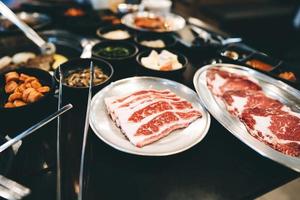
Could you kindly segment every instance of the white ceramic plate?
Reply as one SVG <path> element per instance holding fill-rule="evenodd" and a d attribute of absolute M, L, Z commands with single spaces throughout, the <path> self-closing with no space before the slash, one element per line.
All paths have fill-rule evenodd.
<path fill-rule="evenodd" d="M 152 156 L 164 156 L 178 153 L 187 150 L 201 141 L 208 132 L 210 124 L 210 116 L 207 111 L 203 108 L 197 95 L 193 90 L 179 83 L 165 79 L 150 77 L 135 77 L 131 78 L 120 80 L 111 84 L 96 94 L 93 98 L 91 103 L 90 120 L 90 124 L 95 134 L 102 140 L 109 145 L 121 151 L 137 155 Z M 150 89 L 150 88 L 159 90 L 168 89 L 192 103 L 195 108 L 199 109 L 203 116 L 192 123 L 187 128 L 175 131 L 166 137 L 156 142 L 141 148 L 136 147 L 127 140 L 120 130 L 109 117 L 104 102 L 104 98 L 112 96 L 128 94 L 135 91 L 143 89 Z"/>
<path fill-rule="evenodd" d="M 300 112 L 300 91 L 297 90 L 282 82 L 255 70 L 242 66 L 227 64 L 214 64 L 212 65 L 208 65 L 203 67 L 197 71 L 194 77 L 194 85 L 202 103 L 213 116 L 230 132 L 244 143 L 260 154 L 266 157 L 284 165 L 296 171 L 300 172 L 300 158 L 286 155 L 275 150 L 262 142 L 261 142 L 250 135 L 243 123 L 226 111 L 226 108 L 223 102 L 219 99 L 213 96 L 213 95 L 208 88 L 206 82 L 206 71 L 214 67 L 231 72 L 251 77 L 257 80 L 264 91 L 269 96 L 279 100 L 283 103 L 291 108 L 296 112 Z"/>
<path fill-rule="evenodd" d="M 186 23 L 184 18 L 178 15 L 170 13 L 162 14 L 158 14 L 150 12 L 138 12 L 134 13 L 130 13 L 124 16 L 121 20 L 123 24 L 133 29 L 141 31 L 150 32 L 172 32 L 177 31 L 185 27 Z M 151 29 L 143 28 L 136 26 L 134 22 L 136 17 L 156 17 L 154 16 L 162 17 L 165 21 L 166 24 L 168 24 L 168 29 L 163 29 L 165 30 L 159 29 Z"/>

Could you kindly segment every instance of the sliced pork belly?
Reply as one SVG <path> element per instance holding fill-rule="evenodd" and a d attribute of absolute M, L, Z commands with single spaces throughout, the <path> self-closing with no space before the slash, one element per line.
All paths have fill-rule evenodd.
<path fill-rule="evenodd" d="M 149 117 L 144 120 L 140 123 L 136 123 L 134 124 L 130 123 L 124 124 L 121 121 L 121 127 L 125 134 L 132 143 L 138 147 L 142 147 L 146 145 L 150 144 L 168 135 L 175 130 L 187 127 L 188 125 L 198 118 L 201 117 L 201 113 L 195 110 L 192 110 L 183 112 L 167 111 L 159 114 L 154 117 Z"/>
<path fill-rule="evenodd" d="M 144 90 L 132 93 L 132 94 L 120 97 L 110 97 L 105 99 L 105 103 L 108 111 L 116 124 L 130 141 L 132 143 L 138 147 L 142 147 L 146 145 L 154 142 L 166 136 L 176 129 L 187 127 L 192 122 L 201 116 L 201 113 L 193 108 L 192 104 L 168 90 L 159 91 L 157 90 Z"/>
<path fill-rule="evenodd" d="M 208 70 L 206 76 L 207 84 L 208 88 L 212 91 L 213 94 L 219 97 L 223 95 L 226 91 L 247 90 L 252 90 L 257 91 L 261 90 L 261 88 L 258 84 L 256 80 L 253 80 L 244 76 L 239 75 L 222 70 L 215 68 Z"/>
<path fill-rule="evenodd" d="M 269 145 L 275 149 L 285 154 L 293 156 L 300 156 L 300 114 L 293 112 L 289 110 L 286 111 L 269 108 L 263 109 L 257 108 L 252 109 L 248 109 L 242 113 L 241 120 L 245 125 L 251 135 L 261 141 Z"/>
<path fill-rule="evenodd" d="M 107 107 L 107 109 L 113 120 L 116 120 L 115 111 L 117 109 L 124 107 L 124 108 L 128 107 L 133 108 L 143 103 L 150 102 L 154 99 L 162 99 L 160 98 L 166 99 L 170 99 L 175 101 L 179 101 L 180 99 L 175 94 L 168 90 L 160 90 L 162 91 L 156 90 L 141 90 L 124 96 L 118 97 L 110 97 L 105 99 L 105 103 Z"/>
<path fill-rule="evenodd" d="M 232 114 L 236 116 L 240 116 L 244 110 L 254 108 L 260 108 L 265 109 L 263 108 L 281 109 L 285 107 L 285 109 L 289 109 L 285 106 L 279 101 L 271 98 L 265 95 L 262 91 L 244 90 L 238 90 L 236 91 L 228 91 L 223 94 L 222 98 L 226 106 L 228 111 Z"/>

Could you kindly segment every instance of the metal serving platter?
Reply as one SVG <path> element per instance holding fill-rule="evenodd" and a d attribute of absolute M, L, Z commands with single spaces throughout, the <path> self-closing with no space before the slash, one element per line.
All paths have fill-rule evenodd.
<path fill-rule="evenodd" d="M 257 80 L 264 91 L 269 96 L 279 100 L 296 112 L 300 112 L 300 91 L 299 91 L 284 83 L 247 67 L 229 64 L 211 64 L 203 67 L 197 71 L 194 77 L 194 85 L 202 103 L 211 114 L 230 132 L 244 143 L 257 152 L 262 155 L 294 170 L 300 173 L 300 158 L 286 155 L 275 150 L 251 136 L 248 132 L 243 124 L 238 119 L 227 112 L 223 102 L 211 93 L 206 84 L 206 71 L 214 67 L 231 72 L 251 77 Z"/>
<path fill-rule="evenodd" d="M 186 150 L 197 144 L 204 138 L 208 131 L 210 126 L 210 115 L 201 105 L 197 94 L 192 90 L 186 86 L 170 80 L 160 78 L 148 77 L 133 77 L 114 82 L 96 94 L 93 98 L 91 103 L 90 122 L 91 127 L 96 135 L 103 141 L 114 148 L 127 153 L 146 156 L 165 156 L 175 154 Z M 199 109 L 203 116 L 192 123 L 186 128 L 175 131 L 166 137 L 156 142 L 141 148 L 136 147 L 128 141 L 111 119 L 108 114 L 104 102 L 104 98 L 112 96 L 129 94 L 130 93 L 142 89 L 150 89 L 150 88 L 159 90 L 168 89 L 172 91 L 181 97 L 191 102 L 196 109 Z"/>
<path fill-rule="evenodd" d="M 31 27 L 34 29 L 40 29 L 46 26 L 51 23 L 51 20 L 49 16 L 44 14 L 35 12 L 33 13 L 23 12 L 19 12 L 21 13 L 17 13 L 17 17 L 26 23 Z M 6 17 L 2 16 L 0 16 L 0 33 L 5 33 L 20 32 L 20 30 L 9 21 Z M 12 24 L 8 28 L 3 25 L 6 23 Z"/>
<path fill-rule="evenodd" d="M 140 31 L 149 32 L 159 32 L 164 33 L 177 31 L 185 27 L 186 23 L 184 18 L 178 15 L 172 13 L 162 14 L 158 14 L 150 12 L 137 12 L 133 13 L 130 13 L 122 17 L 121 22 L 122 20 L 122 23 L 130 28 Z M 169 26 L 169 28 L 165 30 L 149 29 L 139 27 L 134 24 L 135 18 L 138 17 L 162 17 Z"/>

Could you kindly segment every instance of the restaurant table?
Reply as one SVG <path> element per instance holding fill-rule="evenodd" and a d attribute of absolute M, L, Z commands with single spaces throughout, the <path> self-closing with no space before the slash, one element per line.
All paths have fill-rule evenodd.
<path fill-rule="evenodd" d="M 214 200 L 221 199 L 253 199 L 300 176 L 298 173 L 262 156 L 250 148 L 231 134 L 217 121 L 212 117 L 211 125 L 206 137 L 199 143 L 190 149 L 176 155 L 157 157 L 131 155 L 117 150 L 102 142 L 90 129 L 88 136 L 84 175 L 85 179 L 84 198 L 88 200 L 109 199 L 150 199 L 162 200 L 191 199 L 210 199 Z M 25 139 L 14 160 L 12 168 L 7 176 L 30 188 L 32 193 L 24 199 L 41 200 L 52 200 L 56 198 L 56 123 L 55 121 Z M 61 155 L 62 159 L 62 198 L 67 200 L 76 199 L 79 190 L 78 177 L 86 104 L 85 98 L 72 98 L 64 96 L 64 104 L 70 102 L 74 104 L 74 109 L 62 117 Z M 204 57 L 196 59 L 186 54 L 190 59 L 191 63 L 182 77 L 176 80 L 192 88 L 193 75 L 198 68 L 217 56 Z M 56 107 L 57 98 L 53 98 L 50 108 L 54 111 Z M 118 71 L 117 74 L 121 75 L 123 71 Z M 181 45 L 178 49 L 185 49 Z"/>

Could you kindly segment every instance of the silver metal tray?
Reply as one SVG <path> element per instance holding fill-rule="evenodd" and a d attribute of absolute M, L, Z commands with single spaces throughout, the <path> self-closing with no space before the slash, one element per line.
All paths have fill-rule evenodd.
<path fill-rule="evenodd" d="M 186 150 L 197 144 L 204 138 L 208 131 L 210 126 L 210 116 L 209 114 L 200 103 L 198 96 L 195 92 L 186 86 L 170 80 L 160 78 L 148 77 L 133 77 L 114 82 L 96 94 L 93 98 L 91 103 L 90 120 L 90 125 L 94 132 L 99 138 L 112 147 L 121 151 L 133 154 L 147 156 L 164 156 L 178 153 Z M 124 95 L 142 89 L 149 89 L 151 88 L 160 90 L 165 89 L 169 89 L 181 97 L 192 103 L 195 108 L 200 110 L 202 114 L 202 118 L 198 119 L 192 123 L 186 128 L 175 131 L 166 137 L 156 142 L 141 148 L 136 147 L 129 142 L 110 118 L 107 112 L 104 102 L 104 98 L 117 95 Z"/>
<path fill-rule="evenodd" d="M 136 12 L 134 13 L 130 13 L 124 16 L 121 20 L 123 24 L 133 29 L 141 31 L 150 32 L 164 32 L 164 33 L 168 32 L 172 32 L 177 31 L 185 27 L 186 23 L 184 18 L 178 15 L 170 13 L 164 14 L 158 14 L 150 12 Z M 159 16 L 165 19 L 166 23 L 170 26 L 169 28 L 165 30 L 161 30 L 149 29 L 139 27 L 134 24 L 134 21 L 136 17 L 152 17 L 154 16 Z"/>
<path fill-rule="evenodd" d="M 267 145 L 259 141 L 250 135 L 243 124 L 235 117 L 229 114 L 226 110 L 224 103 L 219 99 L 213 96 L 213 95 L 208 88 L 206 82 L 206 73 L 208 69 L 215 67 L 235 73 L 248 76 L 254 78 L 259 81 L 260 86 L 261 86 L 266 94 L 274 98 L 279 100 L 286 105 L 292 108 L 296 112 L 300 112 L 300 91 L 299 91 L 284 83 L 252 69 L 241 66 L 229 64 L 215 64 L 209 65 L 203 67 L 197 71 L 194 77 L 194 85 L 202 103 L 211 114 L 230 132 L 244 143 L 257 152 L 262 155 L 294 170 L 300 173 L 300 157 L 295 157 L 289 156 L 279 152 L 273 149 Z"/>

